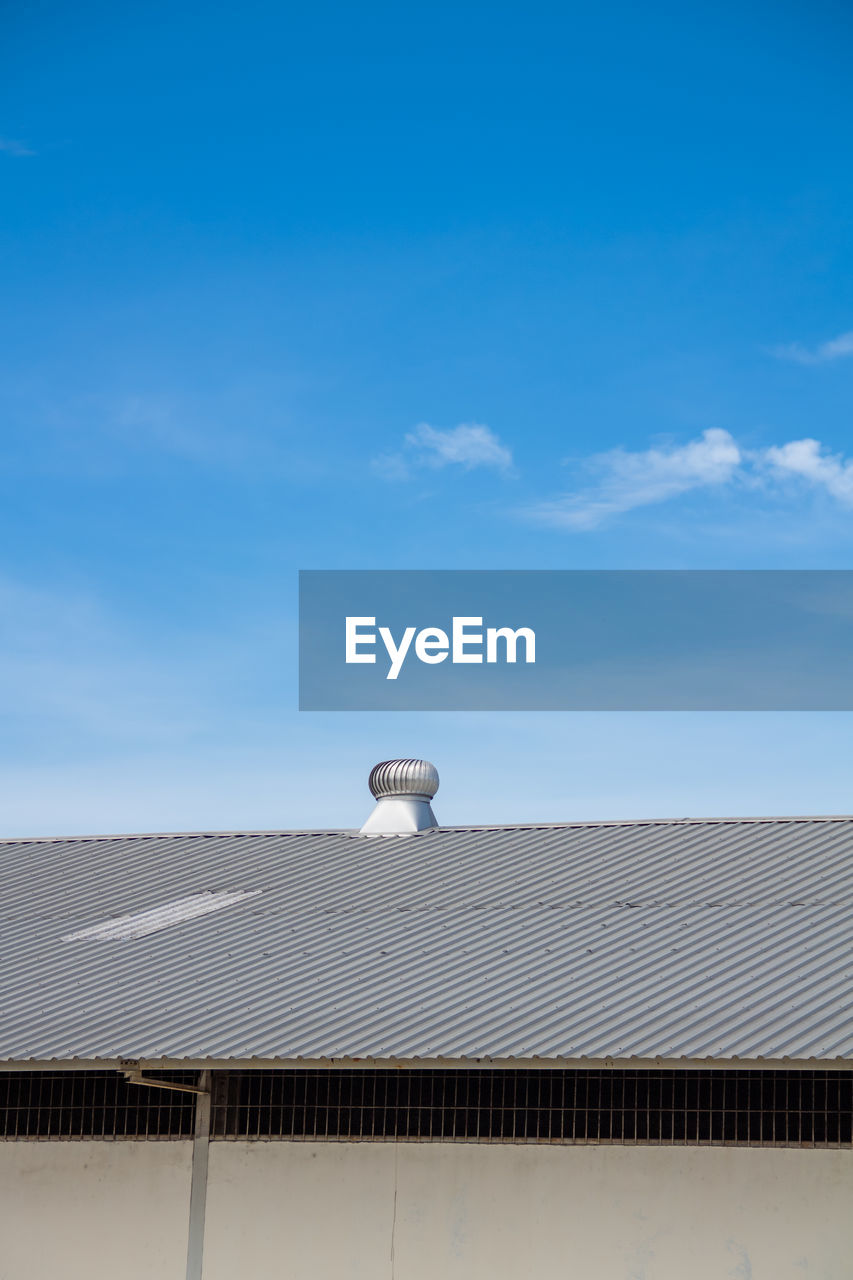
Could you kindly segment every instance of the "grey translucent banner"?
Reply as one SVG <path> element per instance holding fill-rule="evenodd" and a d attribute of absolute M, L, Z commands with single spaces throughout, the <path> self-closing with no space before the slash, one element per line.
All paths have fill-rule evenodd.
<path fill-rule="evenodd" d="M 462 571 L 303 571 L 300 575 L 300 708 L 306 710 L 853 710 L 853 571 Z"/>

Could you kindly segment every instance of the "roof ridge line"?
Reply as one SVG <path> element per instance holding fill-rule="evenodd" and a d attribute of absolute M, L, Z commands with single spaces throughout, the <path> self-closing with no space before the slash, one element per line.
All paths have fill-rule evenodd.
<path fill-rule="evenodd" d="M 447 825 L 423 832 L 413 833 L 405 838 L 419 838 L 450 832 L 561 830 L 617 827 L 682 826 L 853 822 L 852 814 L 809 815 L 719 816 L 627 819 L 574 820 L 559 822 L 496 823 Z M 291 828 L 274 830 L 246 830 L 108 833 L 60 836 L 44 836 L 0 837 L 0 845 L 85 843 L 118 840 L 187 839 L 206 839 L 297 836 L 341 836 L 365 840 L 357 828 Z"/>

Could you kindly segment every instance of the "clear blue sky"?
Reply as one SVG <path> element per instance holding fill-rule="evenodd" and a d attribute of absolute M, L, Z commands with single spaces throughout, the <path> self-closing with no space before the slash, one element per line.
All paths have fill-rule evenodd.
<path fill-rule="evenodd" d="M 853 719 L 840 715 L 313 715 L 296 713 L 295 594 L 298 567 L 850 567 L 853 550 L 853 165 L 853 14 L 845 3 L 551 4 L 27 4 L 11 1 L 0 18 L 0 161 L 3 298 L 0 351 L 0 827 L 2 833 L 358 824 L 368 809 L 366 769 L 388 754 L 429 755 L 444 776 L 436 810 L 443 821 L 853 810 Z"/>

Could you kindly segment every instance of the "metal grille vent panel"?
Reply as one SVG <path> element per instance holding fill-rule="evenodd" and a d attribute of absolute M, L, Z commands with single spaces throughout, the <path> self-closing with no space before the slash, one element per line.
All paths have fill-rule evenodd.
<path fill-rule="evenodd" d="M 486 1142 L 849 1146 L 853 1140 L 853 1074 L 841 1072 L 807 1071 L 475 1070 L 352 1070 L 222 1073 L 214 1096 L 212 1132 L 215 1139 L 482 1141 Z"/>
<path fill-rule="evenodd" d="M 117 1140 L 152 1140 L 190 1138 L 193 1133 L 195 1108 L 194 1095 L 157 1088 L 133 1085 L 116 1071 L 65 1071 L 57 1073 L 37 1072 L 0 1072 L 0 1140 L 63 1140 L 86 1139 Z M 198 1078 L 195 1072 L 152 1073 L 152 1078 L 193 1085 Z"/>
<path fill-rule="evenodd" d="M 806 1146 L 853 1147 L 853 1072 L 821 1071 L 697 1070 L 287 1070 L 214 1072 L 211 1133 L 214 1140 L 387 1141 L 600 1144 Z M 195 1095 L 130 1083 L 115 1071 L 65 1071 L 60 1073 L 18 1072 L 0 1073 L 0 1140 L 161 1140 L 193 1137 Z M 198 1076 L 191 1072 L 151 1073 L 149 1078 L 194 1085 Z"/>

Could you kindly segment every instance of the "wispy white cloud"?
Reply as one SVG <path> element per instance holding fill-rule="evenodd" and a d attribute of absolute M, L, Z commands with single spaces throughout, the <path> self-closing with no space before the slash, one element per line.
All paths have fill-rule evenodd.
<path fill-rule="evenodd" d="M 278 415 L 263 417 L 256 400 L 239 388 L 220 388 L 216 396 L 144 391 L 82 394 L 70 389 L 50 387 L 45 394 L 39 388 L 15 397 L 4 395 L 4 404 L 13 402 L 15 423 L 3 435 L 4 468 L 14 467 L 21 474 L 83 475 L 100 478 L 158 468 L 174 459 L 195 469 L 286 476 L 289 482 L 309 484 L 329 473 L 332 463 L 309 444 L 295 446 L 296 433 L 286 432 Z"/>
<path fill-rule="evenodd" d="M 487 426 L 478 424 L 462 424 L 452 429 L 441 430 L 424 423 L 406 436 L 406 444 L 418 451 L 425 464 L 436 468 L 456 463 L 466 469 L 487 467 L 506 471 L 512 466 L 512 453 Z"/>
<path fill-rule="evenodd" d="M 411 475 L 411 468 L 407 459 L 400 453 L 391 453 L 376 456 L 371 461 L 371 467 L 374 472 L 383 479 L 391 483 L 407 481 Z"/>
<path fill-rule="evenodd" d="M 828 451 L 815 439 L 806 438 L 766 449 L 761 459 L 777 477 L 799 477 L 815 487 L 823 489 L 842 504 L 853 506 L 853 461 Z"/>
<path fill-rule="evenodd" d="M 709 428 L 699 438 L 684 445 L 659 445 L 633 452 L 619 447 L 591 457 L 581 464 L 590 481 L 570 491 L 535 503 L 519 514 L 540 524 L 571 531 L 592 530 L 636 508 L 664 503 L 695 490 L 727 491 L 736 485 L 763 501 L 790 498 L 792 486 L 802 485 L 824 494 L 842 505 L 853 507 L 853 460 L 832 452 L 815 439 L 805 438 L 758 450 L 744 449 L 726 430 Z"/>
<path fill-rule="evenodd" d="M 422 468 L 440 469 L 449 466 L 457 466 L 467 471 L 479 468 L 491 469 L 506 473 L 511 471 L 513 463 L 511 451 L 487 425 L 471 423 L 465 423 L 449 429 L 439 429 L 423 422 L 405 436 L 403 449 L 396 453 L 381 455 L 373 460 L 372 465 L 376 472 L 389 481 L 401 481 L 409 477 L 413 469 Z"/>
<path fill-rule="evenodd" d="M 131 395 L 111 406 L 112 416 L 107 422 L 107 428 L 114 437 L 142 449 L 157 450 L 194 462 L 227 464 L 238 460 L 247 450 L 246 439 L 235 432 L 231 433 L 199 416 L 198 410 L 170 399 L 147 395 Z"/>
<path fill-rule="evenodd" d="M 661 503 L 691 490 L 724 485 L 732 479 L 742 460 L 742 451 L 727 430 L 713 428 L 705 431 L 700 438 L 685 445 L 660 445 L 639 452 L 616 448 L 591 457 L 583 466 L 594 478 L 594 482 L 577 490 L 537 504 L 525 513 L 538 522 L 560 528 L 582 530 L 595 528 L 610 518 L 638 507 Z"/>
<path fill-rule="evenodd" d="M 7 138 L 0 138 L 0 152 L 16 157 L 29 157 L 33 156 L 37 153 L 29 147 L 23 142 L 19 140 Z"/>
<path fill-rule="evenodd" d="M 797 342 L 774 347 L 770 350 L 777 358 L 807 365 L 826 363 L 853 356 L 853 329 L 843 333 L 832 339 L 811 348 Z"/>

